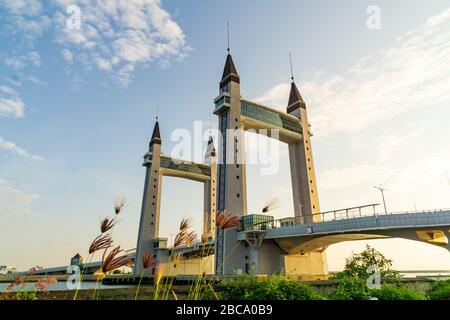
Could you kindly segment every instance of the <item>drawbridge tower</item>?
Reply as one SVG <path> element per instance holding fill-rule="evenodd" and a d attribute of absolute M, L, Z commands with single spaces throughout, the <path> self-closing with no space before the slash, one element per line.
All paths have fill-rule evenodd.
<path fill-rule="evenodd" d="M 168 258 L 168 253 L 167 238 L 160 238 L 159 232 L 160 222 L 160 214 L 162 183 L 163 177 L 167 176 L 181 178 L 203 183 L 204 187 L 204 198 L 203 231 L 201 237 L 204 243 L 214 242 L 216 232 L 215 216 L 216 218 L 216 185 L 217 165 L 215 147 L 212 139 L 210 136 L 207 146 L 205 157 L 206 163 L 197 163 L 173 158 L 161 152 L 161 137 L 158 119 L 155 124 L 149 147 L 149 151 L 144 155 L 144 162 L 143 164 L 146 168 L 146 172 L 137 245 L 136 249 L 135 264 L 133 272 L 135 276 L 149 276 L 153 274 L 154 268 L 143 270 L 143 262 L 142 258 L 145 253 L 153 254 L 158 261 L 164 263 Z M 186 272 L 198 273 L 201 263 L 191 264 L 191 270 Z M 212 272 L 213 265 L 206 267 Z"/>
<path fill-rule="evenodd" d="M 301 96 L 292 76 L 291 88 L 286 113 L 270 107 L 246 99 L 241 96 L 240 79 L 229 48 L 219 88 L 219 95 L 214 99 L 215 107 L 214 113 L 219 117 L 219 129 L 223 138 L 219 148 L 218 183 L 218 196 L 217 213 L 224 210 L 239 217 L 247 216 L 247 202 L 244 134 L 245 130 L 255 130 L 258 134 L 261 129 L 272 132 L 276 131 L 277 135 L 270 136 L 288 144 L 294 206 L 293 224 L 305 224 L 320 221 L 321 215 L 314 215 L 320 211 L 311 143 L 311 131 L 307 116 L 306 105 Z M 253 270 L 258 273 L 272 273 L 278 270 L 295 270 L 299 273 L 323 275 L 328 274 L 323 247 L 320 251 L 309 253 L 305 256 L 297 256 L 284 254 L 270 244 L 263 243 L 262 239 L 255 239 L 256 246 L 248 246 L 238 238 L 239 230 L 218 231 L 216 245 L 216 270 L 221 274 L 232 274 L 237 271 L 248 272 L 251 266 L 260 266 L 259 270 Z M 264 261 L 270 257 L 273 261 Z M 274 255 L 279 257 L 274 259 Z"/>

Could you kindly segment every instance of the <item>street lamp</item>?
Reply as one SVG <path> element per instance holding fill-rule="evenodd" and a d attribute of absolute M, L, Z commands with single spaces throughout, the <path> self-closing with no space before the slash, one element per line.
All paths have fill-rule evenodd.
<path fill-rule="evenodd" d="M 378 191 L 379 189 L 382 195 L 383 202 L 385 213 L 386 214 L 387 214 L 386 201 L 385 203 L 384 191 L 389 191 L 389 190 L 384 188 L 380 185 L 381 186 L 374 186 L 374 188 L 378 189 Z"/>

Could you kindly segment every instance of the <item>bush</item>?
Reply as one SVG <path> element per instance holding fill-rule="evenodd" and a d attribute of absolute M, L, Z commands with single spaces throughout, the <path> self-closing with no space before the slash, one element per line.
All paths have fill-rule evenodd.
<path fill-rule="evenodd" d="M 381 279 L 387 279 L 394 280 L 400 278 L 400 273 L 392 269 L 392 260 L 388 259 L 380 252 L 368 245 L 367 245 L 365 250 L 359 253 L 355 253 L 350 257 L 346 260 L 345 266 L 343 271 L 339 272 L 331 277 L 331 279 L 337 279 L 354 278 L 367 279 L 369 275 L 368 273 L 369 267 L 373 266 L 377 267 L 381 275 Z"/>
<path fill-rule="evenodd" d="M 436 282 L 436 283 L 433 287 L 433 288 L 429 294 L 429 298 L 432 300 L 450 300 L 450 280 L 446 280 L 448 281 L 442 281 Z"/>
<path fill-rule="evenodd" d="M 357 278 L 341 278 L 339 282 L 335 289 L 328 298 L 335 300 L 367 300 L 371 298 L 370 291 L 367 286 L 365 281 Z"/>
<path fill-rule="evenodd" d="M 406 287 L 392 284 L 387 284 L 378 289 L 374 289 L 370 290 L 371 297 L 375 297 L 381 300 L 424 300 L 427 298 L 420 293 Z"/>
<path fill-rule="evenodd" d="M 224 281 L 220 289 L 220 298 L 227 300 L 314 300 L 323 299 L 316 291 L 309 286 L 303 283 L 287 279 L 280 276 L 272 276 L 262 279 L 258 279 L 254 277 L 244 276 L 236 280 Z"/>

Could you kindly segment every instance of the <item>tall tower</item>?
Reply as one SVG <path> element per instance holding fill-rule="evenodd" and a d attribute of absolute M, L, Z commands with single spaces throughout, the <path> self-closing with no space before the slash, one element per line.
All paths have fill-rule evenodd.
<path fill-rule="evenodd" d="M 229 51 L 228 52 L 221 81 L 219 86 L 220 90 L 219 96 L 214 100 L 216 107 L 213 113 L 219 116 L 219 128 L 222 138 L 220 149 L 218 171 L 218 212 L 226 209 L 228 212 L 238 216 L 246 215 L 247 211 L 246 182 L 245 157 L 244 132 L 244 128 L 241 122 L 241 111 L 240 78 L 238 74 L 231 55 Z"/>
<path fill-rule="evenodd" d="M 210 240 L 215 239 L 216 233 L 216 214 L 217 206 L 216 197 L 217 189 L 216 191 L 217 179 L 217 163 L 216 152 L 213 140 L 210 135 L 207 146 L 205 154 L 205 163 L 210 165 L 210 180 L 204 183 L 204 208 L 203 229 L 203 233 L 202 238 L 206 241 Z"/>
<path fill-rule="evenodd" d="M 238 74 L 229 49 L 219 87 L 220 91 L 219 96 L 214 99 L 215 107 L 214 114 L 218 115 L 219 119 L 219 129 L 221 133 L 222 140 L 219 146 L 218 183 L 218 194 L 217 213 L 227 209 L 228 213 L 241 217 L 247 214 L 247 203 L 246 180 L 244 135 L 244 126 L 241 120 L 241 109 L 240 78 Z M 232 274 L 234 270 L 244 270 L 245 266 L 245 254 L 243 249 L 244 244 L 237 241 L 237 230 L 230 230 L 224 231 L 219 229 L 217 234 L 215 259 L 216 273 L 223 274 Z M 235 248 L 240 245 L 241 248 Z"/>
<path fill-rule="evenodd" d="M 135 260 L 134 275 L 138 276 L 142 275 L 143 269 L 143 262 L 142 258 L 144 253 L 148 252 L 155 255 L 155 247 L 158 245 L 156 240 L 159 236 L 160 206 L 160 195 L 162 175 L 160 173 L 161 138 L 158 119 L 155 124 L 149 147 L 149 151 L 144 156 L 144 162 L 143 164 L 146 168 L 146 173 L 143 196 L 139 229 Z M 152 275 L 154 271 L 152 267 L 144 271 L 146 276 Z"/>
<path fill-rule="evenodd" d="M 287 113 L 299 118 L 302 129 L 302 138 L 297 142 L 289 145 L 289 153 L 291 172 L 295 218 L 295 223 L 308 223 L 321 220 L 320 215 L 313 216 L 313 214 L 320 212 L 319 202 L 317 188 L 312 149 L 311 140 L 312 135 L 309 120 L 308 122 L 306 105 L 302 98 L 292 76 L 291 87 L 287 109 Z"/>

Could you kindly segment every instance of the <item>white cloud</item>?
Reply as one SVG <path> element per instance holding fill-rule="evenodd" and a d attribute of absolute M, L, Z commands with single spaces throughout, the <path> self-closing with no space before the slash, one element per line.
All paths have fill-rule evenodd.
<path fill-rule="evenodd" d="M 66 27 L 66 8 L 72 2 L 64 0 L 55 0 L 59 9 L 53 16 L 57 26 L 57 35 L 56 40 L 64 46 L 63 55 L 67 61 L 80 62 L 88 69 L 95 68 L 99 70 L 111 72 L 119 85 L 127 86 L 132 79 L 136 64 L 155 61 L 165 65 L 170 57 L 180 59 L 186 56 L 190 49 L 186 44 L 184 32 L 165 10 L 161 8 L 161 0 L 99 0 L 94 3 L 88 0 L 81 0 L 76 3 L 81 8 L 81 29 L 70 29 Z"/>
<path fill-rule="evenodd" d="M 14 97 L 16 98 L 0 98 L 0 118 L 5 117 L 7 117 L 20 118 L 24 116 L 24 110 L 25 106 L 23 102 L 19 97 Z"/>
<path fill-rule="evenodd" d="M 0 85 L 0 95 L 1 93 L 11 95 L 15 95 L 17 94 L 16 90 L 10 87 L 4 86 L 5 85 Z"/>
<path fill-rule="evenodd" d="M 73 58 L 73 56 L 70 50 L 66 49 L 63 49 L 61 52 L 64 59 L 69 62 L 72 62 Z"/>
<path fill-rule="evenodd" d="M 450 8 L 440 14 L 427 20 L 424 24 L 400 38 L 394 45 L 381 50 L 375 54 L 367 56 L 350 67 L 347 71 L 340 75 L 335 75 L 319 72 L 311 75 L 305 80 L 301 82 L 299 88 L 309 108 L 310 118 L 314 123 L 314 127 L 319 136 L 324 136 L 339 132 L 351 133 L 367 128 L 406 110 L 419 107 L 432 107 L 435 103 L 450 102 L 450 52 Z M 287 103 L 290 87 L 286 84 L 278 84 L 256 100 L 264 103 L 268 103 L 284 110 Z"/>
<path fill-rule="evenodd" d="M 386 166 L 366 164 L 368 163 L 339 169 L 335 168 L 324 172 L 319 175 L 319 181 L 321 190 L 331 190 L 357 186 L 366 184 L 369 185 L 379 182 L 380 183 L 386 180 L 389 175 L 392 171 L 392 168 Z"/>
<path fill-rule="evenodd" d="M 4 85 L 0 85 L 0 119 L 5 117 L 20 118 L 24 116 L 25 105 L 21 99 L 18 95 L 16 90 L 10 87 Z"/>
<path fill-rule="evenodd" d="M 16 36 L 17 40 L 19 39 L 27 45 L 33 45 L 35 40 L 41 37 L 45 30 L 51 25 L 51 21 L 45 13 L 40 0 L 2 0 L 0 3 L 0 7 L 6 9 L 7 13 L 2 21 L 3 30 L 6 31 L 9 36 Z"/>
<path fill-rule="evenodd" d="M 14 143 L 10 141 L 6 140 L 0 136 L 0 149 L 6 150 L 14 153 L 20 156 L 30 159 L 40 161 L 44 160 L 45 159 L 41 156 L 35 155 L 30 153 L 24 149 L 18 146 Z"/>
<path fill-rule="evenodd" d="M 46 86 L 48 85 L 48 83 L 42 80 L 36 76 L 32 75 L 28 75 L 30 76 L 24 76 L 24 80 L 29 81 L 37 85 Z"/>
<path fill-rule="evenodd" d="M 37 52 L 34 51 L 29 53 L 22 55 L 10 57 L 6 56 L 3 59 L 5 64 L 10 67 L 17 69 L 22 69 L 28 65 L 29 64 L 31 64 L 35 66 L 39 66 L 41 65 L 41 61 L 40 56 Z"/>
<path fill-rule="evenodd" d="M 20 191 L 15 188 L 7 181 L 0 179 L 0 216 L 1 218 L 0 225 L 5 223 L 5 226 L 8 225 L 9 220 L 13 219 L 14 221 L 18 217 L 22 216 L 31 212 L 31 207 L 34 201 L 38 199 L 39 195 L 35 193 L 28 193 Z"/>

